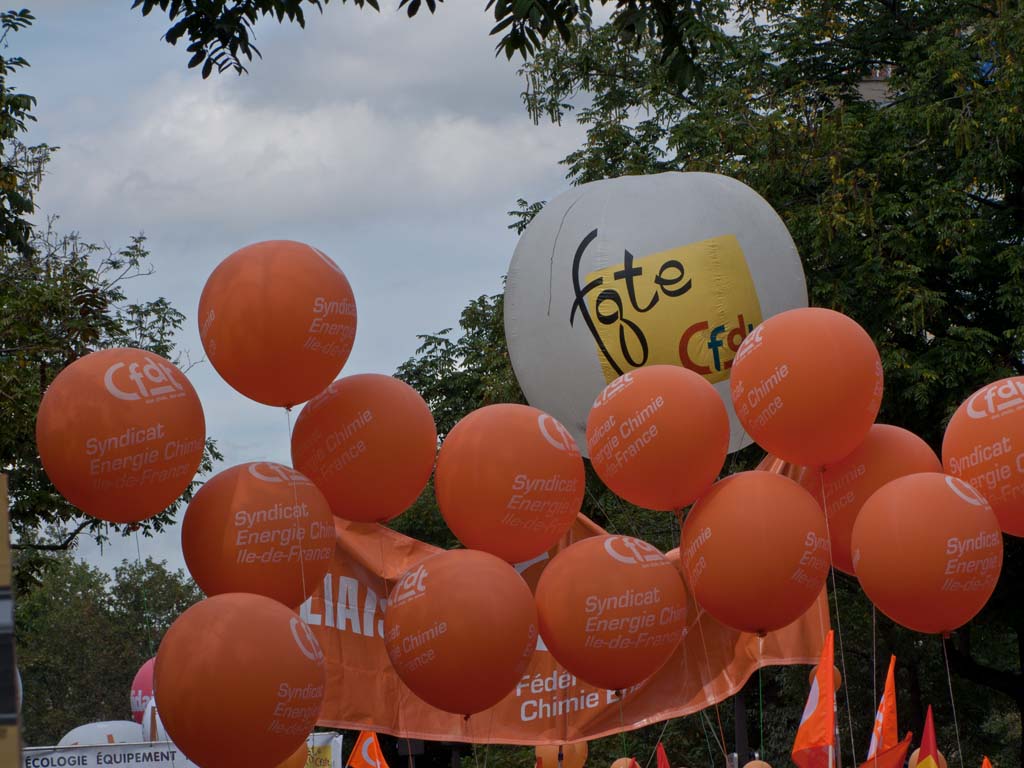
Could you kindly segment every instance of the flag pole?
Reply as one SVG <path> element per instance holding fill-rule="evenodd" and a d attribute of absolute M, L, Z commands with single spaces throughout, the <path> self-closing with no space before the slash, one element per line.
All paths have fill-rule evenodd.
<path fill-rule="evenodd" d="M 833 751 L 835 768 L 842 768 L 841 750 L 840 745 L 838 708 L 835 695 L 833 691 L 834 726 L 833 742 Z"/>

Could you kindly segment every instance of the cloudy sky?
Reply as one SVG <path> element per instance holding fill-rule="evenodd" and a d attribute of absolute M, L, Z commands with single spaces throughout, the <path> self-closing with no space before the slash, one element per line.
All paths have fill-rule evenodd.
<path fill-rule="evenodd" d="M 455 325 L 462 307 L 473 297 L 498 291 L 517 239 L 506 227 L 517 197 L 549 200 L 568 186 L 558 161 L 581 142 L 582 131 L 574 125 L 534 127 L 522 108 L 516 64 L 494 58 L 489 18 L 480 3 L 445 3 L 433 17 L 425 12 L 411 20 L 396 12 L 394 0 L 379 14 L 334 2 L 322 14 L 309 13 L 306 30 L 265 21 L 257 27 L 256 42 L 263 54 L 243 77 L 225 74 L 205 80 L 186 68 L 187 52 L 161 41 L 167 17 L 143 18 L 127 1 L 45 0 L 31 4 L 37 23 L 13 38 L 9 55 L 23 55 L 32 65 L 13 85 L 39 98 L 31 139 L 59 146 L 41 190 L 41 215 L 60 214 L 60 228 L 118 248 L 139 231 L 147 235 L 156 275 L 128 285 L 132 300 L 165 296 L 189 318 L 179 344 L 197 359 L 202 353 L 194 316 L 204 281 L 220 260 L 244 244 L 267 239 L 297 239 L 318 246 L 347 273 L 356 295 L 360 322 L 354 351 L 343 373 L 391 372 L 416 350 L 416 335 Z M 262 459 L 289 461 L 285 413 L 252 402 L 231 390 L 206 363 L 189 372 L 204 404 L 209 434 L 217 439 L 228 465 Z M 177 529 L 159 539 L 142 539 L 142 552 L 183 568 Z M 136 552 L 134 540 L 119 540 L 102 551 L 83 545 L 81 555 L 108 568 Z"/>

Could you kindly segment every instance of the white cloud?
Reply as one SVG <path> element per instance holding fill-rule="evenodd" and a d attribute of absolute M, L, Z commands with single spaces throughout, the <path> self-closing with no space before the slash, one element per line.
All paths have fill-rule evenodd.
<path fill-rule="evenodd" d="M 287 109 L 240 101 L 222 82 L 196 84 L 172 74 L 138 104 L 137 117 L 75 138 L 57 155 L 53 171 L 72 183 L 50 184 L 43 193 L 47 206 L 59 210 L 73 209 L 86 221 L 105 221 L 121 230 L 143 222 L 192 226 L 214 222 L 241 227 L 248 218 L 313 221 L 330 217 L 336 226 L 363 222 L 369 217 L 385 217 L 396 223 L 420 216 L 458 218 L 464 205 L 507 205 L 539 176 L 551 176 L 553 162 L 574 145 L 570 131 L 534 128 L 523 115 L 486 121 L 471 113 L 436 112 L 408 117 L 381 112 L 366 101 L 328 103 Z"/>

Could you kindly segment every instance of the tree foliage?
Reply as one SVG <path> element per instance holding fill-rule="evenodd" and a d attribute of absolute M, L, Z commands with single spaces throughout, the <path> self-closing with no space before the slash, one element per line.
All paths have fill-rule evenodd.
<path fill-rule="evenodd" d="M 0 55 L 0 154 L 4 157 L 0 167 L 0 238 L 6 249 L 22 254 L 30 252 L 31 223 L 25 218 L 34 211 L 33 195 L 41 176 L 41 166 L 50 153 L 46 144 L 27 148 L 17 138 L 35 118 L 31 112 L 35 104 L 35 97 L 14 90 L 9 84 L 9 77 L 29 65 L 23 57 Z M 7 48 L 10 35 L 31 25 L 34 18 L 30 11 L 25 10 L 0 12 L 0 50 Z"/>
<path fill-rule="evenodd" d="M 35 199 L 51 150 L 47 145 L 28 147 L 19 140 L 33 116 L 34 98 L 14 90 L 7 76 L 28 64 L 20 58 L 0 55 L 0 205 L 0 416 L 5 428 L 0 434 L 0 470 L 10 475 L 11 523 L 19 545 L 57 549 L 70 546 L 77 534 L 87 530 L 97 538 L 105 534 L 105 525 L 80 513 L 55 490 L 41 466 L 35 443 L 35 418 L 42 395 L 55 376 L 70 363 L 96 349 L 121 346 L 139 347 L 175 359 L 174 337 L 185 319 L 164 297 L 148 301 L 129 301 L 126 283 L 152 274 L 144 236 L 138 235 L 120 248 L 96 245 L 75 234 L 60 234 L 52 217 L 40 229 L 29 219 L 35 211 Z M 4 46 L 8 35 L 31 24 L 32 13 L 24 11 L 0 13 Z M 195 482 L 180 500 L 142 526 L 144 535 L 161 530 L 196 487 Z M 213 441 L 208 441 L 200 470 L 207 473 L 220 456 Z"/>
<path fill-rule="evenodd" d="M 486 9 L 492 13 L 495 23 L 490 34 L 500 36 L 495 50 L 509 59 L 520 54 L 525 60 L 542 48 L 546 39 L 557 37 L 566 42 L 572 39 L 575 22 L 590 23 L 595 5 L 612 7 L 611 23 L 623 39 L 637 46 L 652 42 L 659 50 L 659 59 L 680 87 L 702 80 L 701 53 L 719 44 L 718 26 L 726 19 L 718 5 L 688 0 L 565 0 L 487 0 Z M 145 16 L 158 9 L 173 23 L 163 37 L 171 45 L 188 40 L 189 68 L 200 67 L 204 79 L 214 72 L 233 70 L 240 75 L 246 71 L 245 63 L 262 55 L 253 41 L 255 24 L 263 17 L 305 25 L 305 10 L 323 11 L 329 0 L 134 0 L 133 5 Z M 433 14 L 444 0 L 399 0 L 398 8 L 412 18 L 425 6 Z M 380 10 L 378 0 L 351 0 L 356 7 Z"/>
<path fill-rule="evenodd" d="M 38 581 L 20 581 L 16 621 L 18 664 L 23 684 L 23 736 L 27 745 L 37 746 L 54 744 L 71 729 L 88 722 L 131 719 L 130 686 L 137 669 L 155 653 L 160 638 L 177 616 L 203 596 L 184 572 L 168 570 L 164 562 L 123 562 L 109 575 L 64 553 L 44 557 L 31 551 L 19 557 L 42 561 L 42 570 L 19 563 L 18 573 L 38 573 Z"/>

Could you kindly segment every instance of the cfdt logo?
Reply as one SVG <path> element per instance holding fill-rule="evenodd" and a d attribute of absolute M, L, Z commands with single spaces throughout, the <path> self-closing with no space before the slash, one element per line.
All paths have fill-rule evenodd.
<path fill-rule="evenodd" d="M 186 395 L 182 374 L 172 365 L 154 357 L 146 356 L 143 363 L 135 362 L 127 364 L 123 362 L 114 363 L 105 372 L 104 383 L 109 393 L 119 400 L 153 402 L 157 400 L 172 399 Z"/>
<path fill-rule="evenodd" d="M 665 558 L 660 551 L 654 546 L 645 541 L 630 537 L 618 536 L 609 536 L 604 543 L 604 548 L 611 557 L 619 562 L 630 564 L 642 564 L 661 561 Z"/>
<path fill-rule="evenodd" d="M 300 417 L 308 412 L 312 413 L 324 405 L 330 402 L 340 386 L 342 381 L 341 379 L 336 379 L 329 385 L 312 399 L 308 401 L 300 416 Z"/>
<path fill-rule="evenodd" d="M 283 483 L 312 485 L 311 481 L 304 475 L 289 467 L 272 462 L 255 462 L 248 465 L 249 474 L 259 480 L 270 483 Z"/>
<path fill-rule="evenodd" d="M 679 339 L 679 358 L 683 366 L 706 377 L 717 379 L 723 378 L 732 365 L 736 354 L 744 340 L 754 327 L 752 323 L 747 322 L 742 314 L 738 314 L 734 325 L 721 324 L 711 328 L 709 322 L 705 321 L 698 322 L 688 327 Z"/>
<path fill-rule="evenodd" d="M 574 439 L 565 427 L 558 420 L 546 413 L 541 412 L 538 416 L 538 424 L 541 434 L 548 443 L 560 451 L 572 454 L 578 454 L 579 450 Z"/>
<path fill-rule="evenodd" d="M 958 478 L 947 475 L 945 481 L 951 490 L 959 497 L 966 502 L 974 506 L 988 506 L 987 500 L 971 485 Z"/>
<path fill-rule="evenodd" d="M 738 362 L 759 348 L 764 342 L 764 330 L 763 325 L 759 325 L 749 333 L 742 341 L 739 348 L 736 352 L 733 362 Z"/>
<path fill-rule="evenodd" d="M 290 627 L 292 636 L 297 646 L 302 654 L 311 660 L 318 663 L 322 663 L 324 659 L 324 655 L 320 647 L 309 626 L 303 621 L 297 617 L 293 616 L 290 620 Z"/>
<path fill-rule="evenodd" d="M 1011 378 L 991 385 L 980 390 L 968 399 L 966 407 L 968 416 L 973 419 L 998 418 L 1017 411 L 1024 406 L 1024 378 Z"/>
<path fill-rule="evenodd" d="M 429 574 L 425 566 L 421 564 L 405 574 L 392 590 L 389 596 L 389 604 L 394 605 L 399 605 L 421 596 L 426 591 L 425 580 Z"/>

